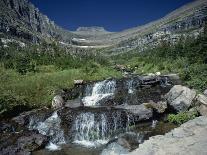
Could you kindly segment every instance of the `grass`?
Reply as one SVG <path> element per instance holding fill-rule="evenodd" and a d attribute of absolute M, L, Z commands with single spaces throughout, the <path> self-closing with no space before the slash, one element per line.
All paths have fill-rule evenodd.
<path fill-rule="evenodd" d="M 41 66 L 41 71 L 37 73 L 27 73 L 26 75 L 22 75 L 14 70 L 10 69 L 6 69 L 2 67 L 0 69 L 0 86 L 1 84 L 0 91 L 1 91 L 0 98 L 0 114 L 7 111 L 12 110 L 16 106 L 22 105 L 27 106 L 32 108 L 37 107 L 50 106 L 55 91 L 64 88 L 69 88 L 73 87 L 73 82 L 75 79 L 92 80 L 100 80 L 109 77 L 121 77 L 120 73 L 114 70 L 107 67 L 102 67 L 98 68 L 95 72 L 89 74 L 88 72 L 81 68 L 77 69 L 71 69 L 59 70 L 54 66 Z"/>

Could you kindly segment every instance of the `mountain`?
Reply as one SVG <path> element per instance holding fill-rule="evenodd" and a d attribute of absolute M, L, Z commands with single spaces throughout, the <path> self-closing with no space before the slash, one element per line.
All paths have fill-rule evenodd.
<path fill-rule="evenodd" d="M 27 40 L 34 42 L 37 42 L 42 39 L 45 38 L 53 40 L 59 40 L 68 42 L 76 35 L 62 28 L 57 25 L 46 16 L 41 13 L 36 7 L 27 0 L 0 0 L 0 32 L 7 35 L 12 36 L 13 36 Z"/>
<path fill-rule="evenodd" d="M 7 36 L 12 36 L 20 38 L 34 42 L 38 42 L 42 40 L 55 40 L 60 42 L 65 45 L 70 46 L 74 48 L 86 48 L 90 47 L 95 48 L 100 48 L 107 47 L 106 51 L 110 54 L 115 54 L 128 51 L 137 48 L 141 51 L 149 47 L 153 47 L 157 45 L 164 40 L 169 42 L 174 43 L 182 36 L 183 37 L 191 36 L 195 37 L 199 35 L 203 30 L 204 25 L 207 20 L 207 0 L 197 0 L 182 7 L 176 10 L 162 18 L 158 20 L 145 25 L 129 29 L 119 32 L 107 32 L 104 28 L 100 27 L 81 27 L 74 31 L 65 30 L 57 25 L 46 16 L 41 13 L 37 8 L 27 0 L 0 0 L 0 32 Z"/>

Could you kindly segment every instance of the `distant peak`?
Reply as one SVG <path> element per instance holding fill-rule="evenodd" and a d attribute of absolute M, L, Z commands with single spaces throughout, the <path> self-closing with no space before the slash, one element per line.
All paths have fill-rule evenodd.
<path fill-rule="evenodd" d="M 83 31 L 96 32 L 105 32 L 107 31 L 103 28 L 105 27 L 92 26 L 90 27 L 78 27 L 76 31 Z"/>

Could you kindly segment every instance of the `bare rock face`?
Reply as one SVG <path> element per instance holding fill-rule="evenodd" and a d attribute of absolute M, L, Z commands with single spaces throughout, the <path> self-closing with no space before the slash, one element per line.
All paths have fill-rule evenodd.
<path fill-rule="evenodd" d="M 156 103 L 152 101 L 148 102 L 150 103 L 144 103 L 144 104 L 147 108 L 151 108 L 154 109 L 159 113 L 164 113 L 167 108 L 167 102 L 165 101 L 160 101 Z"/>
<path fill-rule="evenodd" d="M 166 99 L 169 105 L 175 109 L 173 110 L 176 110 L 178 112 L 186 111 L 191 105 L 196 95 L 196 91 L 194 90 L 192 90 L 184 86 L 179 85 L 175 85 L 165 96 Z"/>
<path fill-rule="evenodd" d="M 207 117 L 202 116 L 197 118 L 196 118 L 185 123 L 179 127 L 164 135 L 160 135 L 152 137 L 148 140 L 146 141 L 142 144 L 140 144 L 138 149 L 128 154 L 129 155 L 139 155 L 137 154 L 144 155 L 177 155 L 175 154 L 184 155 L 188 154 L 191 155 L 206 155 L 207 153 L 206 144 L 207 146 L 207 137 L 205 136 L 207 133 Z"/>

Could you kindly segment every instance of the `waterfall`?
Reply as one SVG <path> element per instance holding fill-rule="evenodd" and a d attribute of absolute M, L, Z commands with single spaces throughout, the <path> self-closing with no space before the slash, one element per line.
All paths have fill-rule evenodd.
<path fill-rule="evenodd" d="M 74 134 L 74 143 L 75 143 L 90 147 L 96 146 L 101 144 L 105 144 L 109 142 L 109 141 L 118 130 L 121 130 L 126 131 L 131 120 L 130 117 L 125 115 L 126 119 L 126 122 L 124 122 L 122 117 L 123 117 L 122 113 L 119 111 L 116 111 L 112 112 L 96 113 L 88 112 L 79 114 L 74 121 L 72 129 Z"/>
<path fill-rule="evenodd" d="M 86 92 L 86 94 L 89 96 L 85 96 L 82 100 L 85 106 L 94 106 L 99 105 L 99 101 L 101 101 L 103 99 L 113 96 L 114 93 L 116 88 L 115 89 L 116 85 L 116 82 L 112 80 L 113 81 L 104 80 L 106 81 L 102 81 L 97 83 L 93 86 L 91 94 L 90 92 Z M 90 91 L 90 90 L 88 87 L 86 91 Z M 90 94 L 92 95 L 89 95 Z"/>
<path fill-rule="evenodd" d="M 133 94 L 134 92 L 133 83 L 133 79 L 127 80 L 127 81 L 126 85 L 127 83 L 128 92 L 129 94 Z"/>
<path fill-rule="evenodd" d="M 38 122 L 37 124 L 33 124 L 33 120 L 31 117 L 30 122 L 29 129 L 34 129 L 38 130 L 40 134 L 44 135 L 49 136 L 51 137 L 50 142 L 50 144 L 46 147 L 51 150 L 57 150 L 61 148 L 57 145 L 64 144 L 65 144 L 64 133 L 60 126 L 61 120 L 58 115 L 56 110 L 52 115 L 43 122 Z"/>

